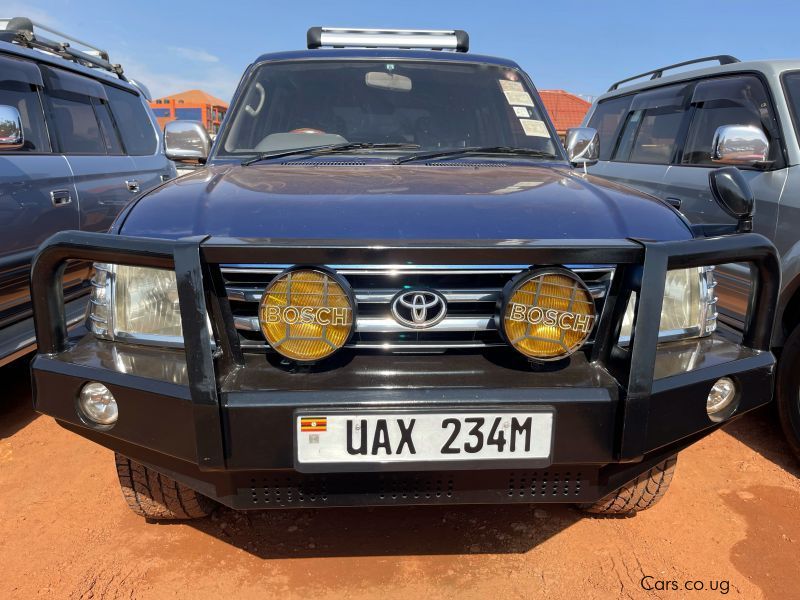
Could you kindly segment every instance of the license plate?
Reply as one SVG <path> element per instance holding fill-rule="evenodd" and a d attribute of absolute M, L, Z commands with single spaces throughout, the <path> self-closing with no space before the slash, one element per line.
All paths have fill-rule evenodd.
<path fill-rule="evenodd" d="M 320 413 L 295 415 L 297 459 L 298 464 L 447 462 L 522 459 L 548 459 L 551 451 L 554 415 L 552 411 L 530 412 L 462 412 L 452 413 L 426 412 L 395 414 L 379 413 L 368 414 Z"/>

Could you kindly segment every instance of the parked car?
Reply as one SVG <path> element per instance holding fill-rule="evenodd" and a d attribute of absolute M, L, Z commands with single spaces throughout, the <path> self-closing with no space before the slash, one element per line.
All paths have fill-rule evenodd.
<path fill-rule="evenodd" d="M 800 60 L 778 60 L 743 62 L 728 55 L 703 58 L 657 69 L 613 84 L 607 93 L 597 99 L 584 122 L 600 131 L 600 161 L 590 168 L 590 173 L 646 191 L 678 207 L 691 222 L 700 226 L 733 220 L 713 199 L 708 184 L 709 173 L 720 166 L 734 165 L 741 169 L 756 197 L 756 211 L 751 228 L 774 241 L 781 255 L 782 286 L 772 348 L 780 355 L 776 391 L 778 411 L 790 445 L 800 457 L 800 357 L 800 129 Z M 751 280 L 747 265 L 723 265 L 717 272 L 720 320 L 741 330 L 744 321 Z M 665 71 L 713 61 L 719 65 L 664 76 Z M 649 80 L 632 84 L 637 79 L 650 76 Z"/>
<path fill-rule="evenodd" d="M 204 517 L 217 501 L 237 509 L 302 506 L 538 502 L 577 502 L 591 513 L 624 514 L 650 508 L 667 491 L 679 451 L 732 418 L 771 401 L 774 360 L 769 344 L 778 286 L 776 250 L 763 236 L 720 227 L 718 237 L 703 239 L 677 210 L 649 196 L 583 174 L 582 165 L 597 159 L 597 134 L 589 129 L 570 130 L 565 151 L 528 76 L 511 60 L 467 54 L 468 36 L 461 31 L 384 31 L 311 28 L 306 51 L 265 54 L 247 68 L 205 167 L 141 196 L 123 211 L 109 233 L 58 233 L 41 247 L 32 271 L 39 353 L 33 364 L 35 407 L 71 430 L 114 450 L 122 492 L 133 510 L 150 519 Z M 712 265 L 733 260 L 752 263 L 758 274 L 751 316 L 740 341 L 715 331 Z M 57 294 L 59 266 L 73 259 L 97 261 L 88 331 L 67 333 Z M 752 208 L 752 195 L 738 170 L 728 167 L 712 177 L 718 200 L 746 223 Z M 165 134 L 167 153 L 175 159 L 205 160 L 208 138 L 199 124 L 169 124 Z"/>
<path fill-rule="evenodd" d="M 53 233 L 63 230 L 106 231 L 125 204 L 137 195 L 176 175 L 174 168 L 164 155 L 157 127 L 146 104 L 142 87 L 125 79 L 121 67 L 111 64 L 105 51 L 89 47 L 85 52 L 75 48 L 87 46 L 70 38 L 71 46 L 42 37 L 48 30 L 23 18 L 0 20 L 0 74 L 0 366 L 36 348 L 29 290 L 30 262 L 38 246 Z M 88 287 L 88 264 L 77 263 L 68 265 L 63 283 L 70 323 L 77 323 L 84 317 Z"/>

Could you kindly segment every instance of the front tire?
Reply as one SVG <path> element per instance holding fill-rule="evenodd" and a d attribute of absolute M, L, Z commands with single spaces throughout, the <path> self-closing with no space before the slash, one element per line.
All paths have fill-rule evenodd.
<path fill-rule="evenodd" d="M 673 455 L 663 462 L 656 465 L 621 488 L 598 501 L 594 503 L 580 505 L 581 509 L 591 514 L 607 516 L 615 516 L 630 515 L 648 509 L 657 503 L 666 493 L 674 476 L 674 472 L 677 461 L 677 455 Z"/>
<path fill-rule="evenodd" d="M 129 507 L 137 514 L 151 520 L 183 520 L 207 517 L 215 507 L 214 501 L 166 476 L 120 454 L 115 453 L 116 468 L 123 495 Z"/>
<path fill-rule="evenodd" d="M 777 373 L 776 396 L 776 402 L 779 418 L 787 440 L 793 452 L 800 460 L 800 367 L 800 326 L 797 326 L 789 336 L 780 356 Z"/>

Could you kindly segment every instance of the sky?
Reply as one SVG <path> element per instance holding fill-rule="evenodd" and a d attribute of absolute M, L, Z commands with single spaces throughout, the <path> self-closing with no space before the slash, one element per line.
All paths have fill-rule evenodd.
<path fill-rule="evenodd" d="M 716 2 L 664 0 L 645 2 L 607 0 L 602 2 L 563 1 L 529 2 L 454 0 L 356 0 L 253 1 L 217 0 L 1 0 L 0 17 L 28 16 L 109 51 L 112 62 L 122 63 L 127 75 L 146 84 L 155 97 L 192 89 L 201 89 L 229 101 L 246 66 L 262 53 L 305 48 L 305 33 L 309 26 L 329 26 L 440 29 L 464 29 L 470 34 L 471 52 L 515 59 L 541 89 L 561 89 L 588 96 L 600 95 L 614 81 L 647 70 L 701 56 L 729 53 L 743 60 L 763 58 L 800 58 L 797 27 L 800 17 L 800 0 L 779 0 L 756 3 L 733 0 Z"/>

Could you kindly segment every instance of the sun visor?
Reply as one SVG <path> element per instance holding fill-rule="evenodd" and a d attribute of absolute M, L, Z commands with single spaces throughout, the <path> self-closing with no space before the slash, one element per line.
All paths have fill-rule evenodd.
<path fill-rule="evenodd" d="M 745 91 L 750 90 L 754 90 L 759 93 L 761 89 L 758 85 L 747 86 L 748 80 L 755 80 L 754 84 L 759 82 L 752 77 L 731 77 L 729 78 L 720 78 L 699 82 L 695 88 L 692 98 L 692 104 L 717 100 L 723 100 L 742 101 L 746 100 L 745 95 Z M 764 98 L 758 97 L 759 102 Z M 760 97 L 764 94 L 758 94 Z"/>
<path fill-rule="evenodd" d="M 688 85 L 681 85 L 679 86 L 671 86 L 637 94 L 633 100 L 630 109 L 632 111 L 673 107 L 677 108 L 685 104 Z"/>
<path fill-rule="evenodd" d="M 60 92 L 92 97 L 107 100 L 107 97 L 104 86 L 95 80 L 72 73 L 64 70 L 43 66 L 42 68 L 47 87 L 50 92 L 57 94 Z"/>
<path fill-rule="evenodd" d="M 0 81 L 8 81 L 19 82 L 34 85 L 39 87 L 43 87 L 43 82 L 41 73 L 35 62 L 0 55 Z"/>

